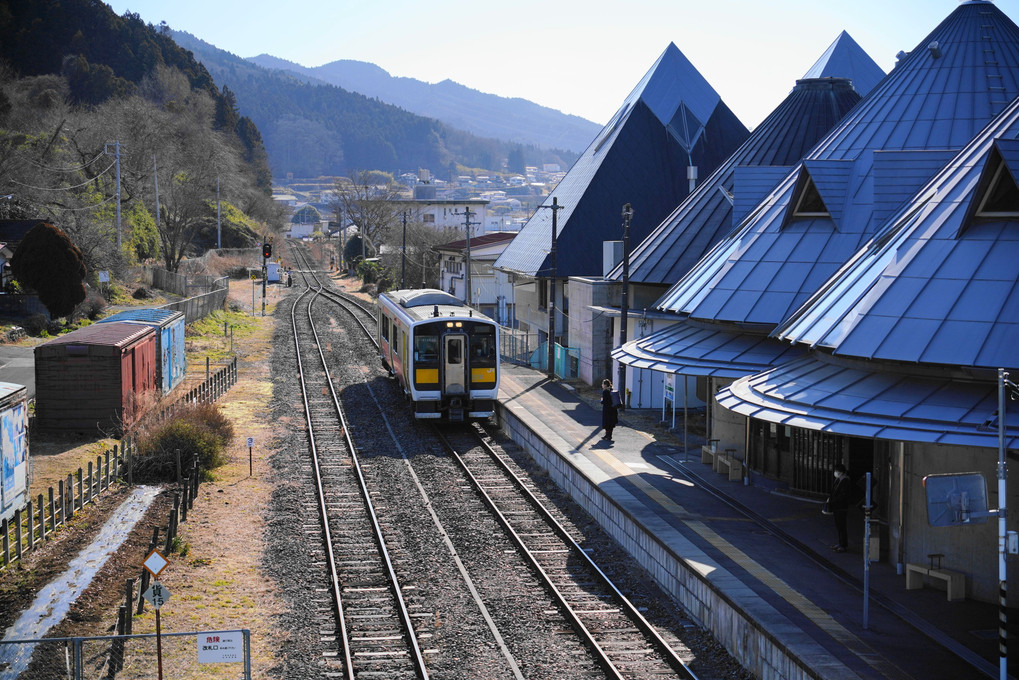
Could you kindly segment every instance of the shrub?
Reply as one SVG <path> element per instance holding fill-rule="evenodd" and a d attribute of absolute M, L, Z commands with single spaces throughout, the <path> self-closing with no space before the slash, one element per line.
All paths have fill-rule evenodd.
<path fill-rule="evenodd" d="M 98 293 L 94 290 L 89 290 L 85 300 L 80 303 L 76 308 L 73 315 L 76 318 L 87 318 L 92 321 L 96 320 L 107 306 L 106 300 Z"/>
<path fill-rule="evenodd" d="M 48 331 L 49 321 L 44 314 L 34 314 L 24 321 L 24 328 L 29 335 L 35 336 L 39 336 Z"/>
<path fill-rule="evenodd" d="M 214 404 L 194 404 L 179 410 L 172 416 L 167 416 L 145 426 L 138 436 L 137 454 L 134 463 L 134 477 L 141 482 L 157 483 L 176 481 L 176 451 L 180 450 L 182 471 L 188 471 L 196 460 L 201 474 L 206 478 L 211 470 L 226 463 L 225 448 L 233 436 L 233 425 Z"/>
<path fill-rule="evenodd" d="M 149 299 L 153 297 L 153 294 L 147 288 L 143 287 L 138 287 L 131 296 L 135 299 Z"/>

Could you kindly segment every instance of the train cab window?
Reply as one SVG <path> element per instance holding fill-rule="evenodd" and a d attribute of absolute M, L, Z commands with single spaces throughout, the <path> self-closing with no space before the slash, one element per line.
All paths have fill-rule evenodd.
<path fill-rule="evenodd" d="M 414 342 L 414 361 L 427 363 L 436 361 L 438 358 L 438 337 L 434 335 L 426 335 L 415 331 Z"/>
<path fill-rule="evenodd" d="M 481 326 L 475 328 L 470 338 L 470 356 L 475 365 L 481 363 L 494 362 L 496 358 L 496 337 L 492 328 Z"/>

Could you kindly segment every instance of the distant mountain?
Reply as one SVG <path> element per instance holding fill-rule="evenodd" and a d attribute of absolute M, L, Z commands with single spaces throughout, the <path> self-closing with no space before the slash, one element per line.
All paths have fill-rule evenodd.
<path fill-rule="evenodd" d="M 554 149 L 566 149 L 580 153 L 586 149 L 601 129 L 600 125 L 577 116 L 565 114 L 520 98 L 507 98 L 478 91 L 446 79 L 435 85 L 411 78 L 393 76 L 383 69 L 371 63 L 351 60 L 340 60 L 316 67 L 307 67 L 268 55 L 263 54 L 247 60 L 266 68 L 276 69 L 326 82 L 403 108 L 417 114 L 438 119 L 450 126 L 482 136 Z"/>
<path fill-rule="evenodd" d="M 515 159 L 521 167 L 508 169 L 523 172 L 523 164 L 558 163 L 568 168 L 579 154 L 566 150 L 550 150 L 478 136 L 370 97 L 293 72 L 266 68 L 215 47 L 185 32 L 171 31 L 172 37 L 180 46 L 193 52 L 220 86 L 227 89 L 261 130 L 274 176 L 312 177 L 343 174 L 354 169 L 404 172 L 427 168 L 441 178 L 457 172 L 457 165 L 494 171 L 503 170 L 506 159 Z"/>

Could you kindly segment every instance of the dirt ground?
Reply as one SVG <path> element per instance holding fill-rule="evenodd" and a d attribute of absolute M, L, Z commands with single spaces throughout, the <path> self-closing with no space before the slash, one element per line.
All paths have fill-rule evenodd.
<path fill-rule="evenodd" d="M 273 445 L 273 426 L 268 416 L 272 390 L 269 362 L 273 322 L 272 311 L 286 291 L 270 288 L 265 316 L 261 316 L 261 289 L 256 288 L 256 309 L 252 316 L 252 283 L 244 280 L 231 283 L 229 306 L 233 306 L 233 351 L 238 359 L 239 382 L 217 403 L 233 422 L 235 437 L 228 450 L 229 463 L 214 471 L 214 481 L 203 484 L 186 523 L 179 528 L 179 551 L 169 556 L 169 564 L 159 579 L 172 595 L 160 612 L 162 632 L 239 629 L 251 629 L 253 678 L 269 677 L 281 634 L 273 620 L 283 607 L 272 582 L 261 573 L 265 508 L 272 488 L 266 461 Z M 164 493 L 71 609 L 69 615 L 50 635 L 107 635 L 113 630 L 127 578 L 138 578 L 154 526 L 165 526 L 173 497 Z M 42 586 L 62 570 L 68 557 L 87 544 L 105 518 L 127 494 L 122 486 L 87 508 L 57 532 L 50 545 L 0 573 L 0 630 L 6 628 Z M 29 444 L 33 463 L 32 494 L 37 495 L 86 464 L 115 440 L 38 436 Z M 189 377 L 204 378 L 206 356 L 220 357 L 229 353 L 230 338 L 218 333 L 188 337 Z M 182 659 L 165 658 L 164 664 L 179 666 L 171 677 L 195 677 L 193 649 Z M 133 633 L 152 633 L 155 629 L 154 611 L 149 606 L 143 615 L 133 618 Z M 236 674 L 229 664 L 221 664 L 224 672 Z M 248 437 L 253 438 L 249 471 Z M 207 666 L 200 677 L 210 677 Z"/>

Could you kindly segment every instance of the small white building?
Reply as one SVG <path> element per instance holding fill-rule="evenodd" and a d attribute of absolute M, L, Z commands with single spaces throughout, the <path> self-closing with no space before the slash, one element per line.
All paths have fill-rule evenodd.
<path fill-rule="evenodd" d="M 482 235 L 487 226 L 489 200 L 479 199 L 452 199 L 438 198 L 436 194 L 436 185 L 429 183 L 415 185 L 413 198 L 392 201 L 398 213 L 408 211 L 408 219 L 441 230 L 449 228 L 464 228 L 467 210 L 470 209 L 470 220 L 474 235 Z"/>

